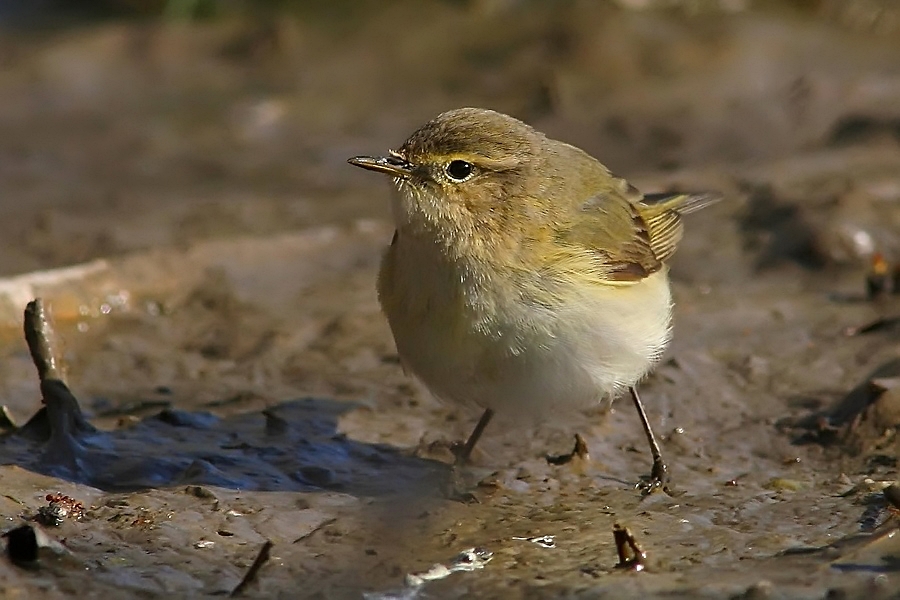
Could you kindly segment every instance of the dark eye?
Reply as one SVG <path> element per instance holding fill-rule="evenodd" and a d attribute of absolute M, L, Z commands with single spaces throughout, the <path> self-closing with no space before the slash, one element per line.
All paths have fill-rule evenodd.
<path fill-rule="evenodd" d="M 461 160 L 452 160 L 446 167 L 446 174 L 452 179 L 456 181 L 463 181 L 469 178 L 473 173 L 475 168 L 471 163 Z"/>

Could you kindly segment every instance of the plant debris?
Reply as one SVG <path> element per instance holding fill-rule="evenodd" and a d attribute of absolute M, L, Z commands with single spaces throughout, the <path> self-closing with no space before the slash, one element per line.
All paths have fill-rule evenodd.
<path fill-rule="evenodd" d="M 270 558 L 270 552 L 273 544 L 270 540 L 266 540 L 257 555 L 255 560 L 248 569 L 244 576 L 237 586 L 230 592 L 230 597 L 236 597 L 241 595 L 246 589 L 250 585 L 257 579 L 259 571 Z"/>
<path fill-rule="evenodd" d="M 627 527 L 622 526 L 618 523 L 613 525 L 613 533 L 618 556 L 618 561 L 616 568 L 631 570 L 639 572 L 645 570 L 646 553 L 637 542 L 634 536 Z"/>
<path fill-rule="evenodd" d="M 547 454 L 546 459 L 549 464 L 556 465 L 563 465 L 569 463 L 576 458 L 583 460 L 590 460 L 588 447 L 583 437 L 578 432 L 574 436 L 575 440 L 573 448 L 569 453 L 554 456 Z"/>
<path fill-rule="evenodd" d="M 79 521 L 84 515 L 84 508 L 83 504 L 66 495 L 59 493 L 54 494 L 48 494 L 45 498 L 49 504 L 40 508 L 36 517 L 37 521 L 44 525 L 55 527 L 61 525 L 68 516 Z"/>

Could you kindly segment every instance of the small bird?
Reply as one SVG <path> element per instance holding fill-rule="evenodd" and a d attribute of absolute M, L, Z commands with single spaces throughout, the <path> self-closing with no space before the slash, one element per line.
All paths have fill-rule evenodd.
<path fill-rule="evenodd" d="M 389 323 L 402 364 L 442 400 L 480 405 L 485 410 L 470 438 L 457 454 L 457 462 L 464 463 L 495 412 L 544 416 L 590 406 L 629 390 L 651 448 L 653 468 L 643 485 L 646 490 L 664 485 L 669 474 L 635 386 L 659 360 L 671 337 L 672 303 L 666 266 L 684 232 L 681 217 L 720 199 L 713 193 L 644 195 L 581 149 L 548 137 L 513 117 L 486 109 L 464 108 L 444 112 L 414 132 L 400 148 L 383 157 L 358 156 L 348 160 L 353 165 L 390 175 L 397 190 L 392 205 L 396 231 L 381 263 L 377 286 L 380 303 Z"/>

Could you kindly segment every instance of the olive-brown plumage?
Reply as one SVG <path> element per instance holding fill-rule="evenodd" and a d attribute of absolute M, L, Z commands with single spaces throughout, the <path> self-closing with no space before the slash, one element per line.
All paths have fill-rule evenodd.
<path fill-rule="evenodd" d="M 547 137 L 513 117 L 482 109 L 464 108 L 443 113 L 416 131 L 398 150 L 383 158 L 355 157 L 351 164 L 391 175 L 398 190 L 392 206 L 397 232 L 383 259 L 378 282 L 379 299 L 390 324 L 402 362 L 440 398 L 457 402 L 474 402 L 487 409 L 481 425 L 496 411 L 540 416 L 586 406 L 630 388 L 654 451 L 654 477 L 661 480 L 666 472 L 634 387 L 659 359 L 670 338 L 671 304 L 666 265 L 682 236 L 681 216 L 718 199 L 713 194 L 670 194 L 645 196 L 582 150 Z"/>

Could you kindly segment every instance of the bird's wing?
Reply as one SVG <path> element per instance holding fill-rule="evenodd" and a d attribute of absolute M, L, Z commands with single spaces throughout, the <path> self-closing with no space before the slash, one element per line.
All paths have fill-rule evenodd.
<path fill-rule="evenodd" d="M 575 224 L 563 233 L 566 242 L 587 249 L 596 255 L 602 274 L 611 281 L 625 284 L 637 282 L 658 271 L 674 253 L 683 233 L 681 214 L 695 211 L 720 199 L 716 194 L 656 194 L 641 196 L 633 187 L 622 191 L 613 188 L 596 194 L 580 205 L 580 217 L 573 220 Z"/>

